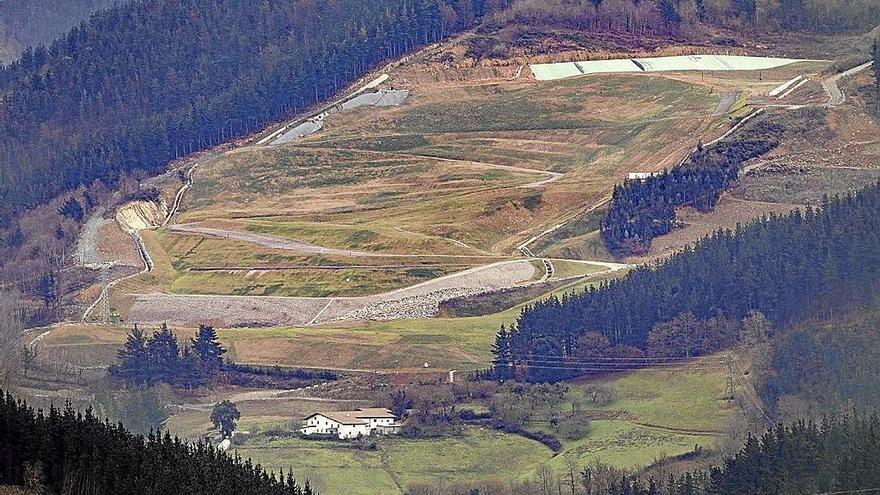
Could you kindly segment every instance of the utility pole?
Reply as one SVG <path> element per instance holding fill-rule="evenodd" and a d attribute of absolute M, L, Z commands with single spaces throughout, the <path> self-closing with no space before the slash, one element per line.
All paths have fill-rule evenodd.
<path fill-rule="evenodd" d="M 101 302 L 101 319 L 104 324 L 109 324 L 110 322 L 109 288 L 109 282 L 110 278 L 109 269 L 110 267 L 108 263 L 101 266 L 101 281 L 102 285 Z"/>
<path fill-rule="evenodd" d="M 735 383 L 734 379 L 735 377 L 734 373 L 735 367 L 734 359 L 732 354 L 728 352 L 726 355 L 725 360 L 726 371 L 727 375 L 726 380 L 726 390 L 725 394 L 728 401 L 733 400 L 735 396 Z"/>

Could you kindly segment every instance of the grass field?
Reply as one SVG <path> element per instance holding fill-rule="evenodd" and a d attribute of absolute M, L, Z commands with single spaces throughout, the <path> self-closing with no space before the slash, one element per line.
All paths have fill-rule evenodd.
<path fill-rule="evenodd" d="M 297 328 L 257 328 L 217 329 L 222 343 L 229 351 L 228 358 L 241 362 L 269 365 L 380 369 L 420 368 L 427 362 L 434 369 L 472 370 L 485 367 L 491 360 L 490 346 L 501 324 L 513 324 L 525 302 L 504 311 L 483 316 L 463 318 L 440 318 L 340 323 Z M 114 326 L 94 325 L 61 325 L 53 328 L 52 333 L 41 342 L 41 349 L 66 358 L 62 360 L 81 366 L 102 366 L 115 362 L 115 353 L 124 341 L 131 326 L 120 323 Z M 124 282 L 126 290 L 139 292 L 153 290 L 160 284 L 171 283 L 173 270 L 169 262 L 156 259 L 157 269 L 146 276 Z M 566 292 L 577 291 L 606 279 L 609 274 L 599 274 L 555 289 L 552 294 L 559 296 Z M 129 297 L 121 291 L 114 291 L 111 299 L 113 308 L 124 308 Z M 182 335 L 190 335 L 194 329 L 174 329 Z M 584 264 L 581 270 L 590 271 L 595 268 Z"/>
<path fill-rule="evenodd" d="M 640 424 L 663 427 L 675 430 L 704 432 L 717 430 L 735 410 L 735 406 L 723 399 L 726 374 L 721 368 L 716 370 L 672 371 L 645 371 L 629 373 L 613 377 L 572 383 L 565 407 L 574 399 L 592 410 L 606 412 L 618 412 Z M 604 385 L 612 389 L 615 401 L 606 406 L 592 407 L 584 396 L 582 387 L 585 383 Z"/>
<path fill-rule="evenodd" d="M 563 278 L 583 276 L 592 274 L 606 270 L 605 268 L 600 266 L 581 263 L 574 261 L 557 260 L 552 262 L 554 269 L 554 278 Z"/>
<path fill-rule="evenodd" d="M 460 481 L 484 479 L 488 477 L 500 479 L 514 479 L 534 466 L 550 459 L 552 452 L 541 444 L 515 435 L 469 428 L 464 435 L 431 440 L 399 439 L 381 439 L 375 451 L 356 450 L 348 444 L 332 442 L 328 443 L 297 439 L 257 440 L 247 442 L 235 451 L 271 469 L 291 469 L 301 477 L 306 476 L 315 479 L 321 492 L 330 495 L 387 495 L 402 492 L 408 483 L 416 481 Z M 503 452 L 504 462 L 498 463 L 498 454 Z"/>
<path fill-rule="evenodd" d="M 519 307 L 498 314 L 471 318 L 445 318 L 365 322 L 347 327 L 320 327 L 273 329 L 220 330 L 220 338 L 228 345 L 231 356 L 242 362 L 273 363 L 292 366 L 324 366 L 377 369 L 417 368 L 428 362 L 431 367 L 446 369 L 474 369 L 482 367 L 490 361 L 489 344 L 502 323 L 510 324 L 519 313 Z"/>
<path fill-rule="evenodd" d="M 565 442 L 562 453 L 550 460 L 548 465 L 558 472 L 564 472 L 566 457 L 574 457 L 581 466 L 599 462 L 623 469 L 630 469 L 642 467 L 664 458 L 676 456 L 694 451 L 696 445 L 702 448 L 711 447 L 714 443 L 712 436 L 673 432 L 643 426 L 624 420 L 596 420 L 591 422 L 592 431 L 585 438 L 575 441 Z"/>
<path fill-rule="evenodd" d="M 385 256 L 381 257 L 304 254 L 264 247 L 232 239 L 177 234 L 161 229 L 157 231 L 146 231 L 142 234 L 155 262 L 154 272 L 123 283 L 123 293 L 154 291 L 181 294 L 262 295 L 315 297 L 371 295 L 414 284 L 481 265 L 510 258 L 491 257 L 465 249 L 445 239 L 432 239 L 420 235 L 423 245 L 443 243 L 452 254 L 443 254 L 443 250 L 437 249 L 434 254 L 421 257 L 405 256 Z M 286 232 L 281 224 L 266 233 Z M 367 251 L 372 247 L 358 247 L 352 240 L 350 248 Z M 216 223 L 217 227 L 236 228 L 225 223 Z M 261 228 L 251 228 L 261 233 Z M 304 227 L 299 233 L 309 230 Z"/>
<path fill-rule="evenodd" d="M 243 411 L 242 428 L 255 434 L 236 451 L 271 469 L 284 469 L 312 477 L 329 494 L 353 494 L 401 493 L 408 483 L 417 481 L 448 482 L 496 479 L 511 482 L 533 475 L 545 464 L 561 473 L 568 458 L 574 458 L 580 467 L 598 461 L 620 468 L 635 468 L 647 465 L 662 458 L 691 452 L 697 447 L 712 447 L 717 439 L 710 431 L 723 431 L 728 419 L 738 412 L 736 406 L 723 400 L 724 376 L 723 372 L 687 371 L 663 372 L 643 370 L 592 381 L 582 380 L 571 383 L 566 400 L 557 407 L 567 411 L 575 399 L 585 405 L 584 414 L 604 418 L 592 420 L 589 434 L 582 439 L 564 442 L 562 451 L 555 455 L 544 445 L 521 437 L 483 428 L 467 427 L 462 435 L 428 439 L 380 438 L 376 450 L 361 450 L 346 442 L 322 442 L 265 435 L 267 431 L 285 431 L 291 428 L 289 418 L 276 416 L 277 412 L 257 412 L 265 416 L 252 417 Z M 601 384 L 613 390 L 616 398 L 611 404 L 597 408 L 590 407 L 583 395 L 583 386 Z"/>
<path fill-rule="evenodd" d="M 404 488 L 411 482 L 455 482 L 494 479 L 511 482 L 533 475 L 544 464 L 560 473 L 565 468 L 565 457 L 575 457 L 581 467 L 599 461 L 620 468 L 633 468 L 647 465 L 661 458 L 693 451 L 695 446 L 708 447 L 712 442 L 707 437 L 673 433 L 637 426 L 628 421 L 593 421 L 593 429 L 586 438 L 566 445 L 562 453 L 554 456 L 552 451 L 542 444 L 519 436 L 491 430 L 467 428 L 464 435 L 425 440 L 392 438 L 379 440 L 377 451 L 358 450 L 346 443 L 324 442 L 287 438 L 270 440 L 259 438 L 244 443 L 236 452 L 274 470 L 282 469 L 315 479 L 328 495 L 342 494 L 361 495 L 403 493 L 397 482 Z"/>

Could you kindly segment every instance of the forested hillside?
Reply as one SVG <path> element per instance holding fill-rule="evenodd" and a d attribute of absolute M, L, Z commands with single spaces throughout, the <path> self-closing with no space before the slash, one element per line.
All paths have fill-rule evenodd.
<path fill-rule="evenodd" d="M 540 24 L 581 29 L 602 29 L 640 34 L 677 31 L 682 24 L 705 23 L 736 29 L 765 31 L 786 30 L 806 30 L 824 32 L 836 32 L 874 27 L 880 20 L 880 10 L 874 0 L 660 0 L 653 2 L 625 0 L 519 0 L 513 8 L 499 16 L 504 20 L 532 26 Z"/>
<path fill-rule="evenodd" d="M 577 366 L 579 354 L 591 343 L 581 338 L 594 331 L 608 339 L 610 345 L 649 351 L 653 355 L 682 356 L 712 351 L 712 342 L 722 345 L 716 335 L 727 321 L 741 319 L 754 310 L 762 312 L 778 327 L 810 315 L 824 315 L 856 303 L 872 300 L 880 278 L 880 253 L 874 248 L 880 240 L 880 185 L 874 185 L 854 195 L 832 200 L 817 210 L 795 211 L 786 216 L 758 220 L 734 232 L 720 231 L 658 265 L 638 268 L 626 276 L 580 294 L 550 299 L 525 308 L 509 333 L 503 328 L 496 346 L 496 373 L 509 373 L 510 368 L 521 370 L 530 381 L 553 381 L 586 373 Z M 713 320 L 711 325 L 693 323 L 694 318 L 699 321 Z M 704 334 L 709 343 L 701 347 Z M 663 344 L 652 350 L 651 343 Z"/>
<path fill-rule="evenodd" d="M 97 180 L 113 184 L 121 174 L 138 170 L 154 172 L 176 157 L 216 144 L 328 97 L 378 63 L 470 25 L 491 6 L 484 0 L 357 0 L 269 2 L 256 3 L 240 0 L 141 0 L 102 12 L 49 47 L 25 51 L 21 60 L 0 71 L 0 144 L 0 226 L 6 225 L 17 212 L 43 202 L 65 190 Z M 491 2 L 497 8 L 507 3 Z"/>
<path fill-rule="evenodd" d="M 0 3 L 0 64 L 7 64 L 15 60 L 26 47 L 48 44 L 81 22 L 97 10 L 122 2 L 118 0 L 7 0 Z"/>
<path fill-rule="evenodd" d="M 767 364 L 766 377 L 761 383 L 762 395 L 770 406 L 776 409 L 778 416 L 785 418 L 810 418 L 817 419 L 826 414 L 844 413 L 854 407 L 863 410 L 880 408 L 880 396 L 876 393 L 880 388 L 880 311 L 875 307 L 867 310 L 860 310 L 844 315 L 837 315 L 832 319 L 813 321 L 794 326 L 775 338 L 771 352 L 764 358 Z"/>
<path fill-rule="evenodd" d="M 782 126 L 771 123 L 762 122 L 750 130 L 748 137 L 740 139 L 729 139 L 707 148 L 699 146 L 682 164 L 660 174 L 643 179 L 627 181 L 614 188 L 611 204 L 600 224 L 602 238 L 609 251 L 620 256 L 646 253 L 649 249 L 653 238 L 670 232 L 674 225 L 676 207 L 690 206 L 706 213 L 714 209 L 723 191 L 737 179 L 741 163 L 769 152 L 779 144 L 778 138 L 782 131 Z"/>
<path fill-rule="evenodd" d="M 865 491 L 880 486 L 880 472 L 875 468 L 880 460 L 880 437 L 877 433 L 880 426 L 880 417 L 875 413 L 832 417 L 826 419 L 819 425 L 802 421 L 785 426 L 781 425 L 769 431 L 759 438 L 750 438 L 742 450 L 734 457 L 726 460 L 723 467 L 711 470 L 711 484 L 707 493 L 731 495 L 762 493 L 792 494 L 801 493 L 826 493 L 838 491 Z"/>
<path fill-rule="evenodd" d="M 599 476 L 587 481 L 588 493 L 602 493 L 610 495 L 741 495 L 764 494 L 792 495 L 799 494 L 841 494 L 873 492 L 880 483 L 880 472 L 875 468 L 880 459 L 880 437 L 876 434 L 880 425 L 880 416 L 859 414 L 828 419 L 819 424 L 804 422 L 778 426 L 768 431 L 759 438 L 749 437 L 741 451 L 734 456 L 725 460 L 723 465 L 707 471 L 689 472 L 659 480 L 653 479 L 643 480 L 636 477 L 607 480 Z"/>
<path fill-rule="evenodd" d="M 291 473 L 274 477 L 247 461 L 231 457 L 205 444 L 189 445 L 167 435 L 151 434 L 147 438 L 126 432 L 121 425 L 113 425 L 93 416 L 90 410 L 81 415 L 68 406 L 63 412 L 53 407 L 46 413 L 36 411 L 9 395 L 4 395 L 0 404 L 0 485 L 26 486 L 35 493 L 67 494 L 74 493 L 153 494 L 212 494 L 310 495 L 314 493 L 307 483 L 298 485 Z"/>

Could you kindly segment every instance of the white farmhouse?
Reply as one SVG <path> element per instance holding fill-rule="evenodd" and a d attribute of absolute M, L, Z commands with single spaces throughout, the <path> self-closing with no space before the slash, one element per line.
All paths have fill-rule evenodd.
<path fill-rule="evenodd" d="M 363 408 L 352 411 L 317 412 L 303 419 L 303 425 L 300 430 L 302 434 L 308 436 L 313 434 L 336 435 L 341 439 L 356 438 L 360 436 L 366 437 L 375 434 L 389 435 L 399 433 L 402 424 L 397 422 L 398 418 L 387 408 Z"/>
<path fill-rule="evenodd" d="M 637 180 L 644 180 L 655 176 L 659 176 L 663 174 L 663 172 L 637 172 L 628 174 L 628 179 L 632 181 Z"/>

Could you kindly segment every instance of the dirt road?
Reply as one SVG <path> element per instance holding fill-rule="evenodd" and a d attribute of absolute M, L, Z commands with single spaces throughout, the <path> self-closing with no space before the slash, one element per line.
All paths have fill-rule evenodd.
<path fill-rule="evenodd" d="M 546 178 L 519 186 L 521 188 L 533 188 L 542 187 L 557 181 L 564 177 L 564 173 L 508 165 L 504 165 L 472 160 L 468 160 L 449 158 L 415 153 L 395 152 L 395 156 L 403 158 L 424 159 L 429 159 L 441 162 L 449 163 L 480 168 L 486 168 L 524 174 L 542 175 Z M 374 151 L 351 148 L 323 147 L 322 150 L 340 151 L 350 153 L 373 154 L 378 154 Z"/>
<path fill-rule="evenodd" d="M 873 61 L 857 66 L 827 79 L 822 82 L 822 86 L 825 92 L 829 96 L 829 101 L 823 106 L 832 107 L 841 105 L 846 102 L 846 95 L 839 86 L 840 79 L 851 77 L 867 69 L 873 65 Z"/>
<path fill-rule="evenodd" d="M 109 293 L 112 288 L 122 282 L 130 279 L 150 272 L 153 268 L 153 261 L 143 242 L 143 240 L 137 230 L 130 230 L 129 233 L 142 259 L 144 266 L 139 272 L 132 274 L 110 281 L 108 285 L 104 287 L 98 297 L 84 312 L 81 318 L 81 322 L 86 322 L 90 319 L 91 314 L 103 299 L 109 297 Z"/>
<path fill-rule="evenodd" d="M 720 116 L 725 115 L 730 112 L 730 110 L 737 100 L 739 95 L 739 91 L 736 91 L 723 94 L 713 115 L 714 116 Z"/>
<path fill-rule="evenodd" d="M 194 224 L 178 224 L 168 226 L 168 231 L 185 234 L 192 234 L 237 240 L 265 247 L 290 251 L 303 254 L 318 254 L 357 257 L 389 257 L 394 255 L 353 250 L 348 250 L 324 247 L 308 243 L 271 235 L 205 227 L 200 227 Z"/>

